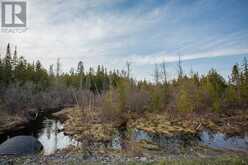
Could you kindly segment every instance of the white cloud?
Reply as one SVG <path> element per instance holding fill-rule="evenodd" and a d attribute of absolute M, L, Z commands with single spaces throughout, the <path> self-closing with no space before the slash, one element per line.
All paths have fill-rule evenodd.
<path fill-rule="evenodd" d="M 194 24 L 188 24 L 187 19 L 193 17 L 195 13 L 205 9 L 206 1 L 201 1 L 191 6 L 178 7 L 176 1 L 170 1 L 168 4 L 149 8 L 145 1 L 133 9 L 122 9 L 123 11 L 118 10 L 118 5 L 126 0 L 88 0 L 83 1 L 77 0 L 69 1 L 53 0 L 49 1 L 39 0 L 32 1 L 28 0 L 30 15 L 30 26 L 27 32 L 19 34 L 0 33 L 0 52 L 3 52 L 8 42 L 18 46 L 19 54 L 23 55 L 30 61 L 39 59 L 47 66 L 56 62 L 57 57 L 62 59 L 64 71 L 68 71 L 70 67 L 76 66 L 77 62 L 81 60 L 88 66 L 95 66 L 98 64 L 103 64 L 112 68 L 119 68 L 124 65 L 126 60 L 133 61 L 138 65 L 158 63 L 162 61 L 178 61 L 178 53 L 182 54 L 184 59 L 192 59 L 204 57 L 228 55 L 233 55 L 243 53 L 248 53 L 247 48 L 244 44 L 248 38 L 246 31 L 232 33 L 224 36 L 212 30 L 210 25 L 205 25 L 198 26 Z"/>

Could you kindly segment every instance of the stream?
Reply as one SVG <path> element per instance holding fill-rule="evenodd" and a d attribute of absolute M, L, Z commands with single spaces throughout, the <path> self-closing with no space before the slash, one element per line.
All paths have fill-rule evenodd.
<path fill-rule="evenodd" d="M 248 152 L 248 135 L 247 133 L 242 137 L 237 136 L 229 137 L 222 133 L 211 133 L 211 132 L 206 130 L 206 131 L 201 132 L 200 135 L 201 143 L 202 143 L 210 147 L 220 149 L 232 150 L 237 151 L 241 151 Z"/>
<path fill-rule="evenodd" d="M 170 137 L 149 133 L 142 130 L 137 129 L 133 129 L 129 133 L 132 140 L 136 142 L 147 141 L 158 146 L 162 150 L 172 151 L 173 152 L 180 149 L 181 146 L 189 145 L 193 144 L 202 144 L 212 148 L 239 151 L 248 152 L 248 133 L 243 137 L 233 136 L 235 137 L 229 137 L 224 134 L 220 133 L 212 133 L 206 130 L 200 133 L 198 137 L 176 136 Z M 30 124 L 31 125 L 23 130 L 12 133 L 5 135 L 1 135 L 0 140 L 0 144 L 9 138 L 20 135 L 31 135 L 35 137 L 40 141 L 43 146 L 43 151 L 44 155 L 49 155 L 53 153 L 58 150 L 64 149 L 70 146 L 77 146 L 81 144 L 71 137 L 64 134 L 63 129 L 63 123 L 56 119 L 52 117 L 44 117 L 34 123 Z M 118 131 L 114 133 L 112 141 L 108 146 L 112 148 L 112 149 L 121 150 L 125 144 L 126 137 L 127 131 Z"/>
<path fill-rule="evenodd" d="M 43 146 L 44 154 L 47 155 L 54 153 L 56 150 L 60 150 L 66 148 L 71 145 L 74 146 L 76 146 L 80 144 L 80 143 L 75 140 L 71 137 L 64 134 L 63 129 L 63 125 L 60 121 L 53 119 L 47 119 L 42 122 L 44 127 L 43 128 L 39 130 L 38 134 L 36 136 Z"/>
<path fill-rule="evenodd" d="M 180 150 L 180 148 L 190 146 L 197 144 L 203 145 L 207 146 L 211 148 L 225 150 L 239 151 L 248 153 L 248 136 L 247 132 L 243 137 L 238 136 L 234 136 L 230 137 L 222 133 L 214 133 L 208 130 L 205 130 L 201 132 L 196 136 L 195 137 L 183 135 L 184 136 L 176 135 L 172 137 L 165 136 L 163 135 L 159 135 L 152 133 L 146 132 L 142 130 L 137 129 L 133 129 L 131 132 L 131 140 L 136 142 L 140 142 L 145 141 L 155 145 L 159 146 L 160 150 L 168 151 L 172 153 L 176 152 Z M 112 148 L 117 149 L 122 149 L 123 147 L 123 141 L 125 141 L 123 138 L 123 134 L 119 132 L 117 132 L 113 137 L 112 144 Z"/>
<path fill-rule="evenodd" d="M 7 135 L 1 135 L 0 142 L 1 143 L 8 139 L 9 138 L 21 135 L 30 135 L 35 137 L 40 141 L 43 146 L 43 151 L 44 155 L 48 155 L 52 154 L 56 151 L 59 150 L 64 149 L 72 145 L 72 146 L 76 146 L 80 144 L 80 143 L 75 140 L 71 137 L 64 134 L 63 129 L 63 124 L 58 120 L 54 118 L 48 117 L 50 118 L 45 117 L 35 122 L 30 124 L 30 126 L 22 130 L 16 132 L 10 133 Z"/>

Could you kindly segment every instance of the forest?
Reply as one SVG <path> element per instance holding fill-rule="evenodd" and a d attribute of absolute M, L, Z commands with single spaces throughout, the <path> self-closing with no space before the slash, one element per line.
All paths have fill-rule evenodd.
<path fill-rule="evenodd" d="M 126 62 L 126 70 L 109 70 L 100 64 L 97 68 L 85 69 L 84 64 L 81 60 L 76 69 L 72 69 L 68 72 L 62 72 L 60 60 L 55 64 L 46 69 L 39 60 L 30 63 L 8 44 L 6 52 L 0 59 L 0 133 L 2 142 L 11 136 L 10 141 L 15 142 L 15 138 L 29 139 L 34 137 L 39 140 L 36 145 L 44 147 L 43 154 L 38 154 L 30 159 L 26 157 L 1 157 L 1 154 L 12 154 L 13 150 L 8 153 L 9 141 L 0 145 L 0 161 L 12 161 L 21 164 L 31 159 L 35 165 L 37 160 L 44 162 L 48 161 L 52 164 L 70 164 L 73 157 L 72 164 L 79 164 L 85 161 L 95 159 L 101 163 L 121 161 L 146 163 L 148 160 L 155 164 L 199 164 L 208 162 L 210 164 L 241 164 L 248 161 L 246 156 L 247 152 L 246 133 L 248 129 L 248 64 L 246 56 L 240 63 L 233 64 L 232 71 L 226 79 L 213 68 L 206 75 L 191 71 L 188 75 L 184 71 L 180 56 L 177 65 L 177 76 L 173 79 L 168 79 L 165 61 L 154 65 L 153 81 L 137 80 L 131 76 L 132 68 L 131 62 Z M 28 151 L 23 144 L 18 142 L 15 146 L 13 151 Z M 64 144 L 66 138 L 73 139 L 70 146 L 65 145 L 62 149 L 57 147 L 59 143 Z M 49 151 L 52 146 L 56 147 L 53 152 Z M 168 158 L 175 155 L 176 160 Z M 195 159 L 185 159 L 187 156 Z M 34 138 L 25 142 L 30 143 Z M 58 127 L 62 122 L 62 128 Z M 29 135 L 23 137 L 18 135 Z"/>
<path fill-rule="evenodd" d="M 248 165 L 248 18 L 248 0 L 106 0 L 74 0 L 70 1 L 56 0 L 0 0 L 0 165 L 150 165 Z"/>
<path fill-rule="evenodd" d="M 9 44 L 6 49 L 6 54 L 1 56 L 0 61 L 0 101 L 1 111 L 5 111 L 11 113 L 19 113 L 29 109 L 35 109 L 39 110 L 58 107 L 68 105 L 89 103 L 80 96 L 90 93 L 94 99 L 101 98 L 102 105 L 123 113 L 131 112 L 144 113 L 145 111 L 152 112 L 168 111 L 172 113 L 183 112 L 218 112 L 227 111 L 231 109 L 247 109 L 248 103 L 248 63 L 245 56 L 243 61 L 234 65 L 227 81 L 213 68 L 205 75 L 201 75 L 192 71 L 190 74 L 185 74 L 182 67 L 182 62 L 179 58 L 178 65 L 178 77 L 172 80 L 167 80 L 166 63 L 156 64 L 154 71 L 154 82 L 144 81 L 138 81 L 130 76 L 131 64 L 127 62 L 127 70 L 108 70 L 103 66 L 99 65 L 96 69 L 92 68 L 86 71 L 82 60 L 78 64 L 77 69 L 71 69 L 70 72 L 61 73 L 59 59 L 55 67 L 51 65 L 49 70 L 45 69 L 39 60 L 32 63 L 28 62 L 23 56 L 18 56 L 16 49 L 12 50 Z"/>

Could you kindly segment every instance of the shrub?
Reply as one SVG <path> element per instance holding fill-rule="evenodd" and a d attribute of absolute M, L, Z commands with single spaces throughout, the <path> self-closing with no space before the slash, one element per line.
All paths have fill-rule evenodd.
<path fill-rule="evenodd" d="M 133 112 L 142 113 L 147 110 L 148 110 L 151 102 L 151 98 L 148 92 L 146 91 L 141 90 L 137 89 L 132 89 L 134 90 L 130 91 L 126 101 L 127 106 L 126 104 L 127 110 L 129 112 Z"/>
<path fill-rule="evenodd" d="M 199 94 L 198 92 L 199 90 L 196 84 L 190 79 L 184 79 L 186 80 L 182 80 L 180 83 L 176 100 L 176 106 L 178 111 L 183 112 L 192 112 L 198 110 L 199 106 Z"/>

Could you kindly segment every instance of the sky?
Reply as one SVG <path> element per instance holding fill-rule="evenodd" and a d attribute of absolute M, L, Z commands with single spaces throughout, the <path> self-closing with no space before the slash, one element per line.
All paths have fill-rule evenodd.
<path fill-rule="evenodd" d="M 103 65 L 110 69 L 125 69 L 126 60 L 132 63 L 132 76 L 138 79 L 146 79 L 151 80 L 153 75 L 154 65 L 162 62 L 166 62 L 169 77 L 175 76 L 176 72 L 176 64 L 180 55 L 181 57 L 185 71 L 193 70 L 201 73 L 205 73 L 210 69 L 214 67 L 225 76 L 230 72 L 232 65 L 238 62 L 241 62 L 243 57 L 248 57 L 248 0 L 72 0 L 68 1 L 60 0 L 27 0 L 28 8 L 28 29 L 22 33 L 12 33 L 0 32 L 0 52 L 4 53 L 7 43 L 11 43 L 12 47 L 17 46 L 18 53 L 30 61 L 38 60 L 38 58 L 47 69 L 49 65 L 56 63 L 56 59 L 60 58 L 63 72 L 69 71 L 71 67 L 76 68 L 79 61 L 83 61 L 86 67 L 95 67 L 99 64 Z"/>

